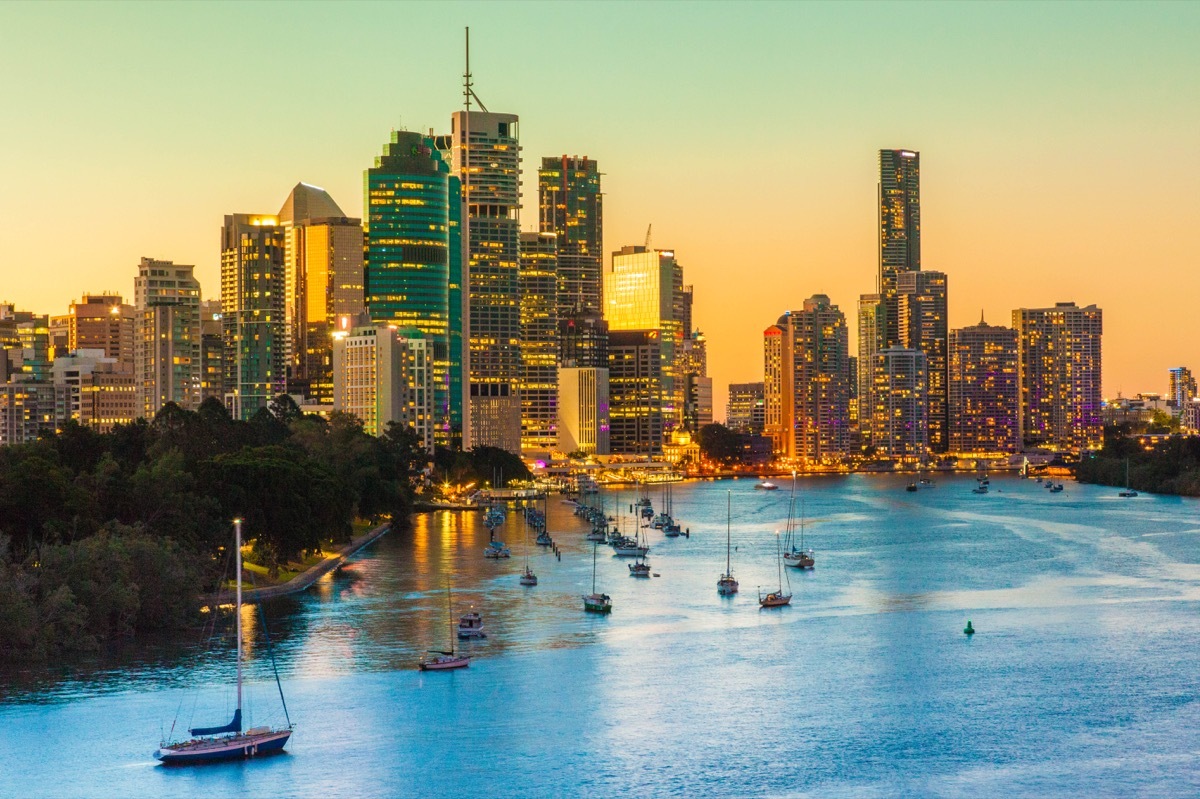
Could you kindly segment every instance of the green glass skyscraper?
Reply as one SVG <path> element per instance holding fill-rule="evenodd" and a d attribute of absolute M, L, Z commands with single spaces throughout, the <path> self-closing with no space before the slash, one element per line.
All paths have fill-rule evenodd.
<path fill-rule="evenodd" d="M 365 299 L 372 322 L 393 325 L 410 338 L 417 333 L 433 343 L 434 399 L 436 422 L 435 441 L 450 446 L 461 433 L 461 316 L 461 284 L 461 239 L 457 225 L 462 213 L 458 181 L 431 142 L 418 133 L 396 131 L 364 176 L 365 234 Z"/>

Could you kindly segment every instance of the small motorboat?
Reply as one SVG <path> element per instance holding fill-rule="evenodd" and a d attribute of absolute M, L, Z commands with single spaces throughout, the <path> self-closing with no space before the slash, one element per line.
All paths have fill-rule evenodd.
<path fill-rule="evenodd" d="M 535 540 L 537 545 L 542 546 L 553 546 L 553 540 L 547 531 L 543 531 L 538 534 Z"/>
<path fill-rule="evenodd" d="M 989 490 L 987 485 L 982 484 L 972 489 L 972 493 L 978 495 L 987 494 Z"/>
<path fill-rule="evenodd" d="M 488 637 L 484 631 L 482 616 L 476 612 L 469 612 L 461 617 L 457 629 L 457 637 L 463 640 Z"/>
<path fill-rule="evenodd" d="M 916 483 L 909 483 L 906 487 L 906 492 L 914 492 L 914 493 L 918 491 L 918 487 Z"/>
<path fill-rule="evenodd" d="M 763 480 L 754 486 L 755 490 L 760 490 L 773 491 L 778 489 L 778 486 L 766 480 Z"/>

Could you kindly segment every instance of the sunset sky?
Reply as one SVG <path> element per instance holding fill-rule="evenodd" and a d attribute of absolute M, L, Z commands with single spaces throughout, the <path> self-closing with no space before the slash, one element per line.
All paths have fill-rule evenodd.
<path fill-rule="evenodd" d="M 813 3 L 246 4 L 242 3 L 24 4 L 0 3 L 0 299 L 40 313 L 60 313 L 82 293 L 113 289 L 129 297 L 140 256 L 195 264 L 206 297 L 218 297 L 219 227 L 226 212 L 276 212 L 297 180 L 325 187 L 349 215 L 362 216 L 362 175 L 394 128 L 447 131 L 450 113 L 460 107 L 463 27 L 470 24 L 476 91 L 490 110 L 519 113 L 526 170 L 523 227 L 537 228 L 536 167 L 542 156 L 569 153 L 597 158 L 604 175 L 606 250 L 642 241 L 651 222 L 655 246 L 674 248 L 696 295 L 695 321 L 710 340 L 709 366 L 721 419 L 727 382 L 762 380 L 762 329 L 815 292 L 828 294 L 855 327 L 855 299 L 876 285 L 876 151 L 897 146 L 921 151 L 923 267 L 949 273 L 951 327 L 987 321 L 1009 325 L 1012 308 L 1071 300 L 1104 308 L 1104 394 L 1165 391 L 1169 366 L 1200 368 L 1200 245 L 1200 3 L 817 4 Z"/>

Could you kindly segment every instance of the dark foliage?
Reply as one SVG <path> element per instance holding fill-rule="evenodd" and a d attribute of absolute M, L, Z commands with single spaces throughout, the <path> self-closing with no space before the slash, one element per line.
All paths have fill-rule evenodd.
<path fill-rule="evenodd" d="M 348 541 L 356 517 L 376 522 L 407 517 L 413 505 L 414 482 L 427 463 L 414 432 L 394 425 L 379 439 L 366 434 L 356 418 L 336 413 L 330 421 L 302 414 L 291 399 L 282 396 L 247 422 L 234 421 L 219 402 L 208 400 L 194 413 L 168 403 L 151 422 L 140 421 L 104 435 L 74 424 L 29 444 L 0 448 L 0 659 L 45 658 L 65 650 L 88 649 L 147 630 L 176 627 L 191 620 L 198 596 L 216 585 L 230 540 L 230 519 L 242 516 L 257 559 L 272 569 L 318 548 L 323 540 Z"/>
<path fill-rule="evenodd" d="M 1130 486 L 1135 490 L 1153 493 L 1200 496 L 1200 437 L 1175 436 L 1148 452 L 1141 447 L 1136 440 L 1121 436 L 1117 430 L 1107 430 L 1104 448 L 1094 456 L 1082 458 L 1076 470 L 1076 476 L 1082 482 L 1116 486 L 1125 486 L 1127 460 Z"/>

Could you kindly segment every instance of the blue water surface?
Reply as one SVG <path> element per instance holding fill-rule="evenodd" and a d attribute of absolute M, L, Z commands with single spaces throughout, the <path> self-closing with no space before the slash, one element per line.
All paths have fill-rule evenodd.
<path fill-rule="evenodd" d="M 267 603 L 266 614 L 295 732 L 285 756 L 187 769 L 167 769 L 151 758 L 169 728 L 226 721 L 232 710 L 232 640 L 147 643 L 100 661 L 0 672 L 0 797 L 538 797 L 681 796 L 777 797 L 1200 796 L 1200 714 L 1195 657 L 1200 623 L 1200 503 L 1168 497 L 1117 498 L 1115 489 L 1071 484 L 1055 495 L 1032 481 L 994 477 L 991 494 L 972 495 L 973 478 L 941 478 L 935 488 L 906 493 L 904 476 L 853 476 L 801 479 L 807 545 L 816 550 L 817 569 L 784 575 L 796 595 L 790 608 L 759 610 L 756 591 L 778 588 L 775 531 L 785 527 L 789 491 L 755 492 L 752 480 L 676 484 L 674 506 L 691 538 L 668 539 L 651 530 L 653 579 L 638 581 L 606 547 L 599 550 L 596 587 L 614 597 L 611 617 L 585 615 L 580 596 L 591 591 L 592 553 L 584 525 L 557 496 L 550 499 L 551 528 L 563 558 L 529 544 L 538 587 L 518 585 L 525 547 L 517 514 L 498 531 L 514 550 L 512 561 L 483 559 L 487 534 L 476 514 L 442 513 L 417 516 L 414 530 L 389 534 L 304 594 Z M 465 645 L 475 657 L 469 670 L 422 675 L 414 667 L 423 650 L 448 646 L 447 574 L 453 574 L 453 613 L 482 612 L 490 638 Z M 282 722 L 256 609 L 245 608 L 251 723 Z M 725 564 L 726 496 L 732 491 L 732 565 L 742 593 L 721 599 L 715 583 Z M 628 509 L 628 493 L 605 495 L 610 508 Z M 969 618 L 979 632 L 969 640 L 961 631 Z"/>

